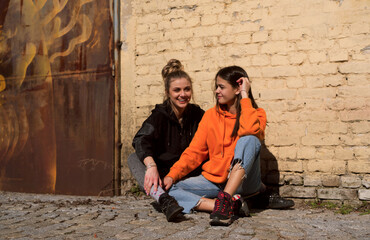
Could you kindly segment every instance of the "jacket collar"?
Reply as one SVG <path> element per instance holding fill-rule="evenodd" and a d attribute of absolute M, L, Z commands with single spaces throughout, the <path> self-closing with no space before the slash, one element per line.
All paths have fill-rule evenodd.
<path fill-rule="evenodd" d="M 236 114 L 233 114 L 227 111 L 222 109 L 222 107 L 216 105 L 215 108 L 216 112 L 222 115 L 226 118 L 236 119 Z"/>

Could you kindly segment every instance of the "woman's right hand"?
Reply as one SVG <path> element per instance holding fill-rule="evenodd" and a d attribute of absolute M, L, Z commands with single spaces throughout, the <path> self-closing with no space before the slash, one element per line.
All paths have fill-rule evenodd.
<path fill-rule="evenodd" d="M 164 179 L 164 184 L 165 190 L 169 190 L 173 184 L 174 181 L 173 178 L 172 178 L 168 176 L 167 175 Z"/>
<path fill-rule="evenodd" d="M 152 187 L 154 184 L 154 192 L 157 192 L 158 186 L 161 186 L 162 188 L 162 181 L 159 174 L 156 164 L 153 158 L 154 157 L 148 156 L 143 161 L 145 165 L 147 168 L 145 173 L 144 184 L 144 189 L 147 195 L 149 195 Z"/>
<path fill-rule="evenodd" d="M 144 189 L 147 195 L 149 195 L 152 187 L 154 184 L 154 192 L 157 192 L 158 186 L 162 186 L 162 181 L 159 175 L 157 167 L 151 167 L 146 170 L 144 182 Z"/>
<path fill-rule="evenodd" d="M 246 77 L 241 77 L 241 78 L 237 80 L 238 85 L 239 83 L 242 98 L 247 98 L 249 97 L 248 93 L 251 87 L 251 83 L 249 79 Z"/>

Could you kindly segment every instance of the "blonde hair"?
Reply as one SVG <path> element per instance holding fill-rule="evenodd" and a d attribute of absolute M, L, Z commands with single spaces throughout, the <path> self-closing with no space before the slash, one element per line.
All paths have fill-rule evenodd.
<path fill-rule="evenodd" d="M 168 61 L 168 62 L 163 68 L 161 74 L 162 72 L 162 76 L 164 83 L 165 90 L 165 94 L 164 101 L 165 101 L 169 99 L 168 95 L 171 82 L 175 79 L 186 78 L 189 82 L 191 87 L 191 91 L 193 94 L 192 81 L 189 75 L 184 71 L 184 67 L 179 60 L 175 59 L 172 59 Z"/>

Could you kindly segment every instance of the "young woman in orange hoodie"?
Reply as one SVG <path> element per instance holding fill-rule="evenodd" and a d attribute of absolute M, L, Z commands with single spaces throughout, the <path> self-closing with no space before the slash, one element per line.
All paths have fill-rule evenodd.
<path fill-rule="evenodd" d="M 206 111 L 200 123 L 197 131 L 189 146 L 170 170 L 163 182 L 165 189 L 169 191 L 169 195 L 173 196 L 184 209 L 183 213 L 188 213 L 193 210 L 202 211 L 211 211 L 211 225 L 230 225 L 240 207 L 240 201 L 232 195 L 237 194 L 244 196 L 259 192 L 263 185 L 261 181 L 259 152 L 261 145 L 260 141 L 264 140 L 266 123 L 266 114 L 264 110 L 258 107 L 254 100 L 251 90 L 251 85 L 246 71 L 237 65 L 223 68 L 215 76 L 215 86 L 216 106 Z M 181 179 L 204 162 L 200 176 Z"/>

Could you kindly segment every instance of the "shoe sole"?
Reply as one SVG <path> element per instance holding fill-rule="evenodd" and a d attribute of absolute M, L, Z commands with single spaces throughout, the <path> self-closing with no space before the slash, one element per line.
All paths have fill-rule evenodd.
<path fill-rule="evenodd" d="M 223 220 L 217 219 L 213 219 L 210 221 L 210 225 L 213 226 L 230 226 L 232 222 L 231 223 L 231 219 Z"/>
<path fill-rule="evenodd" d="M 282 204 L 276 204 L 275 207 L 272 203 L 272 205 L 268 205 L 267 209 L 268 208 L 273 209 L 285 209 L 293 207 L 295 205 L 294 203 L 292 204 L 284 204 L 286 205 Z"/>
<path fill-rule="evenodd" d="M 217 217 L 213 218 L 210 222 L 210 225 L 213 226 L 230 226 L 238 217 L 236 216 L 234 216 L 229 219 L 221 219 Z"/>

